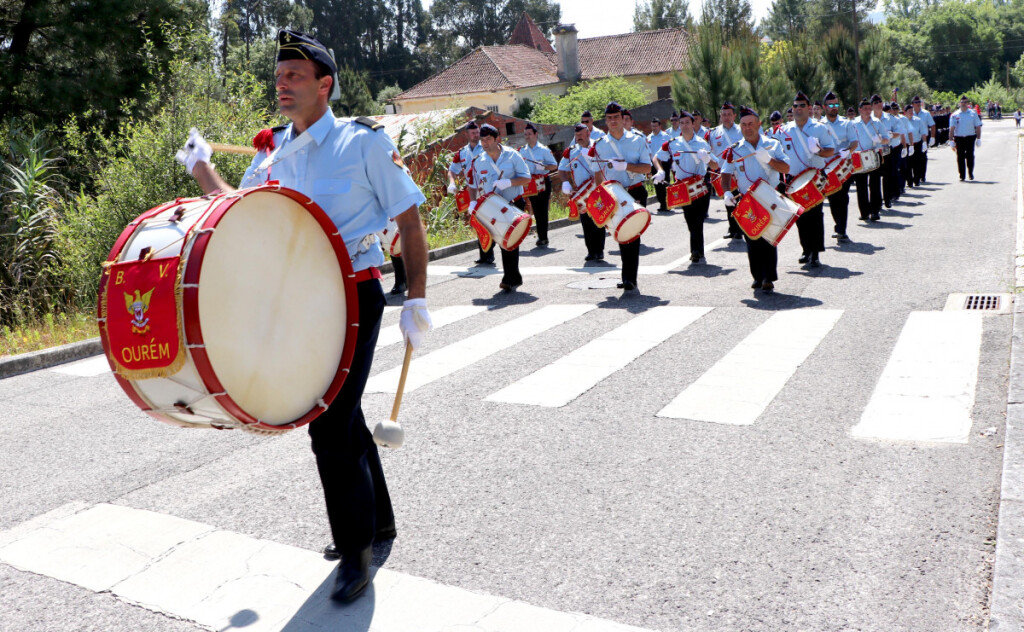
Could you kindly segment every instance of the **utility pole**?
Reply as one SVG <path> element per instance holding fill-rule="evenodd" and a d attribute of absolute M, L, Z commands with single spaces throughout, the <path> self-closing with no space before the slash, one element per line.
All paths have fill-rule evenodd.
<path fill-rule="evenodd" d="M 857 98 L 858 101 L 863 98 L 863 95 L 861 83 L 861 71 L 859 59 L 859 47 L 858 24 L 858 18 L 856 4 L 856 0 L 852 0 L 853 6 L 853 28 L 855 55 Z"/>

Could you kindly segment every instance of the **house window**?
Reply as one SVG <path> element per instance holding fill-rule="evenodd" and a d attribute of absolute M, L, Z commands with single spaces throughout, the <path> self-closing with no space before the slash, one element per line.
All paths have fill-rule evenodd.
<path fill-rule="evenodd" d="M 488 110 L 495 113 L 498 113 L 499 109 L 497 105 L 487 105 L 486 108 Z"/>
<path fill-rule="evenodd" d="M 658 100 L 671 98 L 671 86 L 658 86 L 657 89 L 657 98 Z"/>
<path fill-rule="evenodd" d="M 505 125 L 505 132 L 506 136 L 515 135 L 516 131 L 514 122 L 507 122 Z"/>

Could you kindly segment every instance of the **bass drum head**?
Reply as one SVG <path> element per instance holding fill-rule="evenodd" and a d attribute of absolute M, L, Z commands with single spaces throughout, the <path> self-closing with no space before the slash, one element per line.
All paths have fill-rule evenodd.
<path fill-rule="evenodd" d="M 343 270 L 328 235 L 310 211 L 288 196 L 268 191 L 258 191 L 241 197 L 219 220 L 203 254 L 197 303 L 201 329 L 211 367 L 228 396 L 248 415 L 271 426 L 291 423 L 318 406 L 338 372 L 343 357 L 350 315 Z"/>
<path fill-rule="evenodd" d="M 532 217 L 525 213 L 514 219 L 512 225 L 508 230 L 504 238 L 504 244 L 503 249 L 508 250 L 513 250 L 518 247 L 524 241 L 528 234 L 532 225 Z"/>
<path fill-rule="evenodd" d="M 640 237 L 642 233 L 646 230 L 651 220 L 651 214 L 645 209 L 638 209 L 631 212 L 622 223 L 617 226 L 615 232 L 614 237 L 617 242 L 621 244 L 629 243 Z"/>

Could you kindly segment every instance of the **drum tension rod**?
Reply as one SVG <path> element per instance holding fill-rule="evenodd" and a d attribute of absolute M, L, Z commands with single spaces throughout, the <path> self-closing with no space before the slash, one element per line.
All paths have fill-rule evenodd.
<path fill-rule="evenodd" d="M 192 408 L 181 401 L 178 401 L 173 404 L 178 411 L 186 413 L 190 415 L 195 415 L 195 414 Z"/>
<path fill-rule="evenodd" d="M 185 206 L 184 205 L 177 207 L 172 215 L 169 219 L 169 223 L 177 223 L 181 221 L 183 217 L 185 210 Z"/>
<path fill-rule="evenodd" d="M 140 251 L 139 257 L 139 261 L 148 260 L 151 252 L 151 247 L 147 246 Z"/>

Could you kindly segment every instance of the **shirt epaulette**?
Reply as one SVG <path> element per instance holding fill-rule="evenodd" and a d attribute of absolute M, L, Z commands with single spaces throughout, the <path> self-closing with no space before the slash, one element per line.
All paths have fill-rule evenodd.
<path fill-rule="evenodd" d="M 355 122 L 368 127 L 375 131 L 376 131 L 385 127 L 383 124 L 373 120 L 367 117 L 359 117 L 354 120 Z"/>

